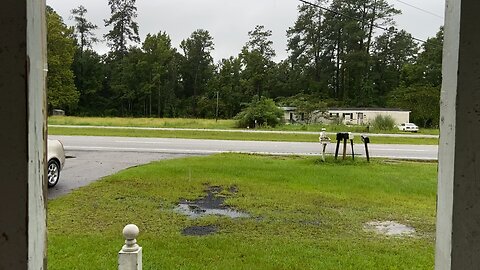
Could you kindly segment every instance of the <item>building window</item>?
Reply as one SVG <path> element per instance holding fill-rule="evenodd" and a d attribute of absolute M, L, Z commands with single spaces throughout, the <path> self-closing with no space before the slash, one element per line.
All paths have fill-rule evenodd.
<path fill-rule="evenodd" d="M 343 113 L 343 118 L 346 120 L 352 120 L 353 118 L 353 113 Z"/>

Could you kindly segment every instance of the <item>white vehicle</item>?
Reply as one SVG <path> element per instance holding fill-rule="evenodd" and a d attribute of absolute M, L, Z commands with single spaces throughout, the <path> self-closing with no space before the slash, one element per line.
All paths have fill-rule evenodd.
<path fill-rule="evenodd" d="M 47 147 L 48 147 L 47 156 L 48 163 L 47 168 L 48 187 L 51 188 L 57 184 L 60 176 L 60 172 L 63 168 L 65 161 L 65 154 L 63 145 L 60 141 L 56 140 L 48 140 Z"/>
<path fill-rule="evenodd" d="M 415 133 L 419 131 L 419 127 L 413 123 L 403 123 L 399 125 L 398 126 L 399 130 L 407 132 L 415 132 Z"/>

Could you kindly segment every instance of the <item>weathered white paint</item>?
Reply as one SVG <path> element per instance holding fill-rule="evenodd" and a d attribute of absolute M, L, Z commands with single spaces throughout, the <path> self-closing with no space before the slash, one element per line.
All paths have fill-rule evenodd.
<path fill-rule="evenodd" d="M 118 255 L 118 270 L 142 270 L 142 249 L 137 243 L 136 239 L 139 234 L 139 229 L 135 224 L 130 224 L 125 226 L 123 230 L 123 235 L 125 239 L 125 244 L 120 251 Z"/>
<path fill-rule="evenodd" d="M 480 259 L 480 143 L 478 136 L 480 129 L 480 35 L 478 29 L 478 15 L 480 11 L 480 0 L 448 0 L 447 5 L 443 73 L 444 82 L 442 87 L 441 104 L 441 130 L 439 160 L 438 208 L 437 221 L 436 266 L 437 270 L 456 269 L 468 270 L 479 269 Z"/>
<path fill-rule="evenodd" d="M 46 269 L 46 259 L 47 255 L 46 244 L 47 239 L 46 234 L 46 199 L 45 176 L 46 114 L 46 86 L 45 69 L 47 61 L 46 54 L 46 43 L 45 0 L 27 0 L 27 56 L 29 60 L 27 72 L 28 78 L 28 158 L 29 162 L 28 167 L 28 270 Z"/>
<path fill-rule="evenodd" d="M 443 74 L 444 78 L 441 93 L 441 110 L 439 154 L 437 215 L 436 234 L 437 234 L 436 243 L 435 260 L 436 270 L 444 270 L 451 269 L 452 218 L 453 212 L 453 196 L 455 152 L 456 101 L 458 77 L 459 44 L 460 24 L 460 0 L 447 0 L 445 34 L 443 61 Z"/>

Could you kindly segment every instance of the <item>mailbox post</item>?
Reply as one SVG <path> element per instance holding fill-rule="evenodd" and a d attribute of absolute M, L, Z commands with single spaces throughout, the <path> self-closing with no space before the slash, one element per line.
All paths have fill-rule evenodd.
<path fill-rule="evenodd" d="M 352 150 L 352 157 L 354 160 L 354 144 L 353 142 L 354 136 L 352 133 L 348 133 L 345 132 L 341 133 L 337 133 L 336 140 L 337 138 L 337 143 L 335 155 L 335 159 L 339 158 L 338 157 L 338 155 L 339 147 L 342 140 L 343 142 L 343 159 L 346 159 L 347 142 L 349 139 L 351 144 Z"/>
<path fill-rule="evenodd" d="M 352 157 L 353 161 L 355 157 L 354 150 L 354 135 L 350 132 L 348 133 L 351 145 Z"/>
<path fill-rule="evenodd" d="M 364 142 L 367 159 L 367 162 L 371 161 L 370 160 L 368 147 L 368 143 L 370 143 L 370 138 L 368 136 L 362 135 L 361 137 L 363 144 Z"/>
<path fill-rule="evenodd" d="M 326 147 L 329 142 L 330 144 L 331 139 L 326 135 L 326 129 L 324 128 L 322 128 L 322 130 L 320 134 L 319 139 L 320 142 L 323 146 L 322 157 L 322 159 L 325 163 L 325 157 Z"/>

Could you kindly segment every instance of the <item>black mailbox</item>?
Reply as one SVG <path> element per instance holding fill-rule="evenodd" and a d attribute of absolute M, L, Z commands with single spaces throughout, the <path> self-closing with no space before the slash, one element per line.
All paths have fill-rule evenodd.
<path fill-rule="evenodd" d="M 348 140 L 349 138 L 349 133 L 344 133 L 344 132 L 342 133 L 337 133 L 337 137 L 336 135 L 337 141 L 345 140 Z"/>
<path fill-rule="evenodd" d="M 347 158 L 346 157 L 347 147 L 347 140 L 350 140 L 352 149 L 352 157 L 354 160 L 354 150 L 353 143 L 354 135 L 350 133 L 346 132 L 341 132 L 336 134 L 337 144 L 335 154 L 335 159 L 339 158 L 338 157 L 338 155 L 340 144 L 343 140 L 344 147 L 343 148 L 343 159 Z"/>
<path fill-rule="evenodd" d="M 362 142 L 366 143 L 370 143 L 370 138 L 367 136 L 362 135 L 361 137 L 362 141 Z"/>

